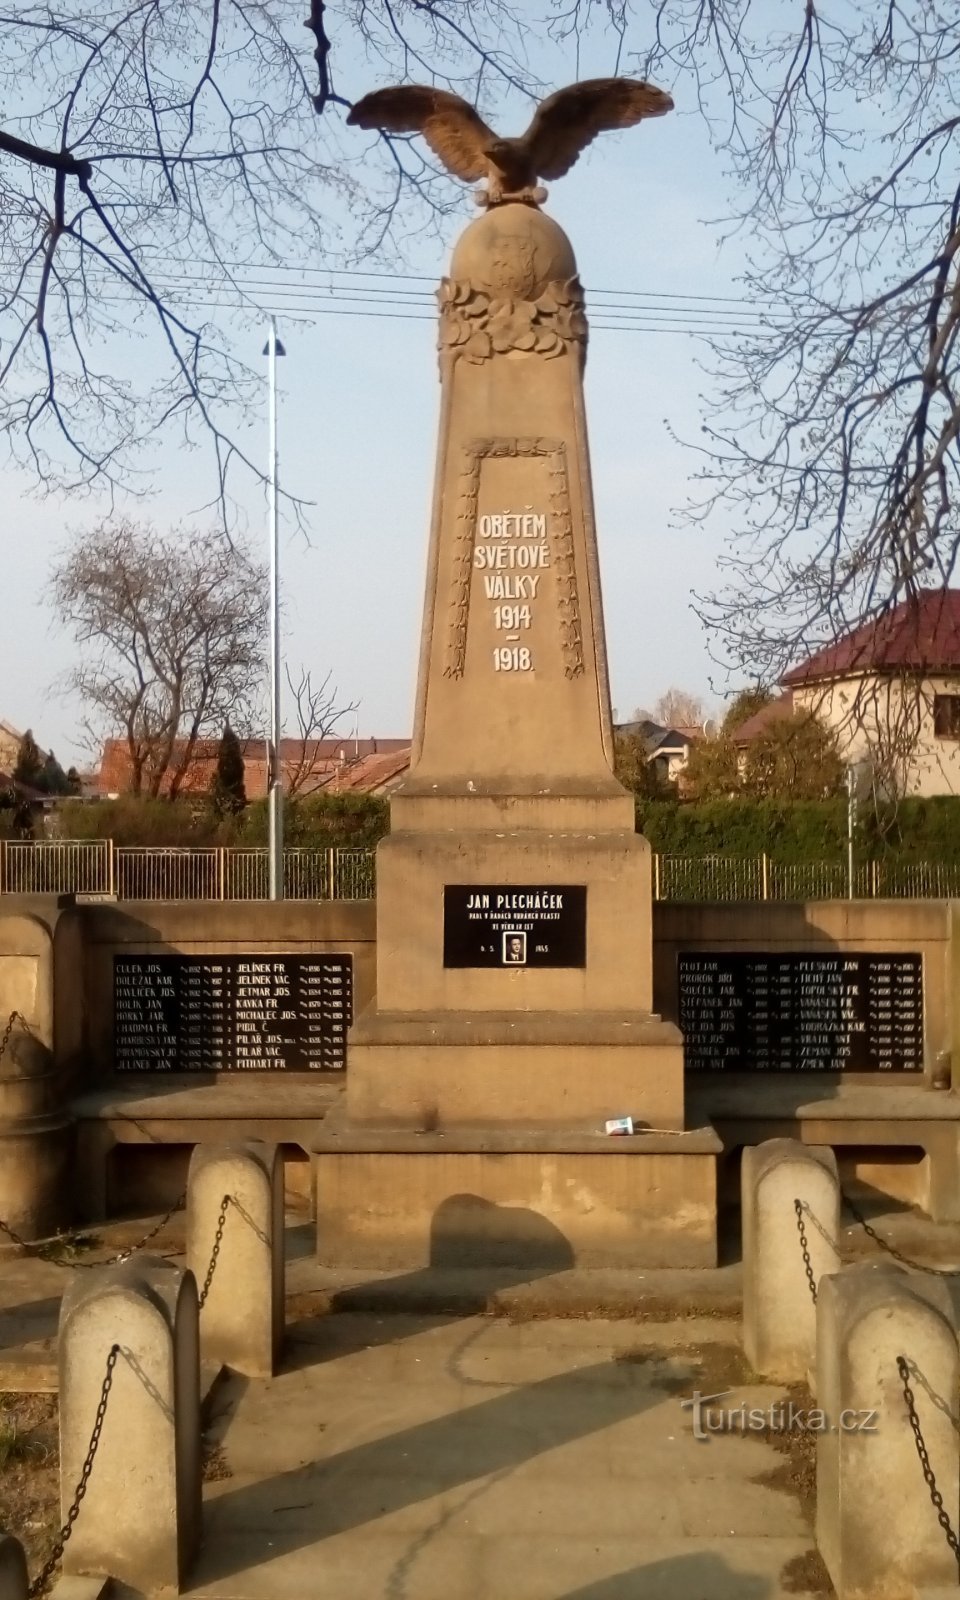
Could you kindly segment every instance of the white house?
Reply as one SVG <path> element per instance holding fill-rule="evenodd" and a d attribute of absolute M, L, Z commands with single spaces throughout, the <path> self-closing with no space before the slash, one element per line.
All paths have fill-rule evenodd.
<path fill-rule="evenodd" d="M 928 796 L 960 793 L 960 590 L 937 590 L 926 591 L 825 647 L 787 673 L 781 681 L 785 696 L 750 721 L 751 725 L 788 710 L 811 712 L 835 732 L 843 760 L 870 775 L 881 789 L 900 795 Z"/>

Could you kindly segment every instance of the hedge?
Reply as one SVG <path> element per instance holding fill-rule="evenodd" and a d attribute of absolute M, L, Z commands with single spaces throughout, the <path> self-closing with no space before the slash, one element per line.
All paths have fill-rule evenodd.
<path fill-rule="evenodd" d="M 820 801 L 728 800 L 694 803 L 636 800 L 637 826 L 657 853 L 681 856 L 757 857 L 765 852 L 771 859 L 787 864 L 821 860 L 844 861 L 847 841 L 847 800 L 843 797 Z M 944 796 L 925 799 L 913 798 L 885 808 L 863 803 L 857 808 L 856 845 L 860 859 L 893 856 L 902 861 L 940 861 L 960 864 L 960 797 Z"/>

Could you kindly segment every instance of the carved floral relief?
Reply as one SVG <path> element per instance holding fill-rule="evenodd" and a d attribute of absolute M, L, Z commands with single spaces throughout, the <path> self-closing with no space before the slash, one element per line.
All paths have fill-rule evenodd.
<path fill-rule="evenodd" d="M 550 283 L 535 300 L 495 294 L 474 288 L 470 283 L 443 278 L 437 294 L 441 310 L 439 340 L 441 352 L 461 355 L 477 365 L 495 354 L 517 350 L 535 352 L 551 359 L 573 345 L 585 351 L 587 332 L 583 290 L 578 278 Z"/>

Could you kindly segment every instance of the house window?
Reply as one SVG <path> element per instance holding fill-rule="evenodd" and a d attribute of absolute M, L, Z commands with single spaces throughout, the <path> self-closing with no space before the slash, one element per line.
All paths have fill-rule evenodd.
<path fill-rule="evenodd" d="M 937 737 L 960 740 L 960 695 L 934 695 L 934 732 Z"/>

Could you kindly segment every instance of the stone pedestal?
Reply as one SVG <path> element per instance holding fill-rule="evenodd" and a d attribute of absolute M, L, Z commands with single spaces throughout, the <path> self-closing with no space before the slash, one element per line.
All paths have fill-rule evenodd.
<path fill-rule="evenodd" d="M 411 771 L 391 803 L 392 833 L 377 850 L 377 998 L 357 1019 L 349 1040 L 345 1115 L 327 1122 L 315 1147 L 319 1236 L 324 1259 L 387 1265 L 428 1255 L 435 1217 L 451 1204 L 462 1218 L 484 1208 L 484 1241 L 503 1222 L 503 1265 L 525 1250 L 506 1212 L 521 1209 L 569 1240 L 572 1261 L 678 1262 L 685 1215 L 699 1262 L 715 1256 L 714 1139 L 684 1136 L 682 1042 L 678 1030 L 652 1013 L 651 852 L 634 830 L 634 800 L 614 778 L 612 729 L 582 384 L 587 328 L 572 248 L 559 227 L 531 204 L 502 204 L 465 229 L 440 292 L 441 421 Z M 667 1136 L 667 1144 L 641 1133 L 602 1156 L 604 1121 L 621 1115 Z M 469 1254 L 472 1224 L 461 1235 Z"/>

